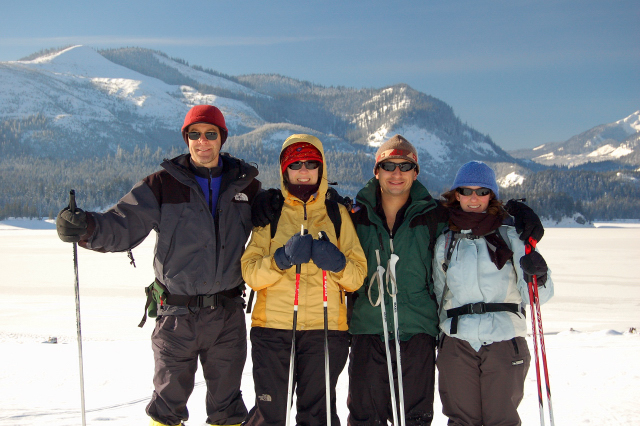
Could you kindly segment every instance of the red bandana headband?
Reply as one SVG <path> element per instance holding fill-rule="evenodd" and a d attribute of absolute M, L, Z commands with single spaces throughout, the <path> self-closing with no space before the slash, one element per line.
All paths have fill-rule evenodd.
<path fill-rule="evenodd" d="M 322 156 L 316 147 L 307 142 L 297 142 L 285 148 L 281 155 L 281 168 L 283 175 L 287 167 L 291 164 L 298 161 L 304 161 L 313 160 L 323 162 Z"/>

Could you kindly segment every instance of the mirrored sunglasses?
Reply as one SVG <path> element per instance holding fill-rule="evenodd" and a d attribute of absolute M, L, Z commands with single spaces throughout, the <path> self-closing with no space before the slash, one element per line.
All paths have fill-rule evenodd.
<path fill-rule="evenodd" d="M 416 164 L 409 162 L 398 163 L 390 162 L 383 162 L 378 165 L 379 167 L 388 172 L 392 172 L 395 171 L 396 167 L 400 169 L 400 171 L 405 172 L 409 171 L 415 168 Z"/>
<path fill-rule="evenodd" d="M 293 170 L 299 170 L 301 169 L 303 164 L 304 164 L 306 169 L 308 170 L 312 170 L 318 168 L 320 164 L 320 162 L 316 160 L 310 160 L 306 161 L 300 161 L 294 162 L 288 165 L 288 169 L 289 168 Z"/>
<path fill-rule="evenodd" d="M 470 196 L 475 192 L 477 196 L 481 197 L 484 196 L 488 195 L 492 192 L 491 189 L 482 187 L 482 188 L 475 189 L 459 187 L 455 189 L 458 193 L 464 196 Z"/>
<path fill-rule="evenodd" d="M 217 140 L 219 135 L 218 132 L 214 131 L 208 131 L 210 132 L 205 132 L 204 134 L 207 140 L 212 141 L 213 141 Z M 200 139 L 201 133 L 201 132 L 192 131 L 187 133 L 189 139 L 193 141 L 198 140 Z"/>

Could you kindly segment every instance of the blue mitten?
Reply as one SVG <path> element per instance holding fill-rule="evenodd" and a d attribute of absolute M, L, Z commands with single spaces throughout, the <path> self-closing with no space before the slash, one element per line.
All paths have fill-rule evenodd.
<path fill-rule="evenodd" d="M 325 234 L 322 239 L 313 240 L 313 244 L 311 258 L 318 267 L 319 268 L 326 271 L 339 272 L 345 268 L 346 264 L 346 257 L 336 246 L 327 239 Z"/>
<path fill-rule="evenodd" d="M 284 270 L 291 268 L 294 265 L 296 265 L 310 262 L 313 243 L 313 238 L 308 234 L 304 235 L 294 234 L 283 247 L 278 248 L 274 254 L 274 259 L 279 269 Z"/>

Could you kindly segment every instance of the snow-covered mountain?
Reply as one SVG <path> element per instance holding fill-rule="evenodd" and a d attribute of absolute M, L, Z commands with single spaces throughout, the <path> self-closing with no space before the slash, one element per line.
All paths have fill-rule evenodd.
<path fill-rule="evenodd" d="M 0 119 L 20 121 L 36 115 L 42 116 L 47 123 L 39 128 L 21 134 L 20 143 L 30 147 L 31 153 L 57 156 L 91 156 L 115 152 L 118 146 L 131 151 L 138 145 L 167 147 L 181 141 L 179 129 L 185 114 L 192 105 L 200 103 L 212 103 L 220 107 L 232 132 L 252 130 L 266 123 L 250 107 L 239 101 L 200 93 L 192 87 L 169 84 L 115 64 L 89 47 L 77 46 L 30 61 L 0 62 Z M 220 87 L 233 88 L 232 83 L 220 80 Z M 203 75 L 202 80 L 209 84 L 215 84 L 208 75 Z M 246 88 L 236 84 L 235 90 L 250 93 Z"/>
<path fill-rule="evenodd" d="M 278 75 L 227 76 L 170 58 L 160 52 L 133 48 L 99 51 L 83 46 L 75 46 L 31 60 L 0 62 L 0 121 L 15 140 L 14 151 L 38 156 L 90 158 L 116 152 L 118 147 L 131 152 L 137 147 L 184 148 L 179 132 L 185 114 L 191 106 L 203 103 L 216 105 L 223 111 L 230 131 L 228 149 L 242 148 L 241 157 L 264 164 L 263 156 L 279 151 L 281 144 L 289 134 L 303 131 L 315 134 L 324 142 L 329 152 L 353 154 L 362 170 L 371 170 L 373 155 L 380 144 L 397 133 L 403 134 L 419 151 L 422 178 L 436 186 L 450 182 L 458 166 L 472 159 L 506 163 L 517 162 L 487 136 L 462 123 L 447 104 L 403 84 L 377 89 L 353 89 L 341 87 L 324 87 Z M 369 159 L 370 164 L 362 164 L 362 158 Z"/>
<path fill-rule="evenodd" d="M 640 109 L 627 117 L 612 123 L 600 125 L 577 135 L 563 142 L 544 144 L 532 149 L 513 151 L 509 153 L 515 157 L 531 160 L 537 163 L 547 165 L 564 165 L 572 167 L 587 163 L 611 162 L 618 163 L 630 162 L 639 165 L 637 159 L 640 154 Z"/>

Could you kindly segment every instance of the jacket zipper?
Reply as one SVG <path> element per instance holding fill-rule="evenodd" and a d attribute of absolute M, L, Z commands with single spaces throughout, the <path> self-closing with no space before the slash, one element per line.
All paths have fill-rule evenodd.
<path fill-rule="evenodd" d="M 213 192 L 211 182 L 211 174 L 209 174 L 208 179 L 209 200 L 209 209 L 211 214 L 213 215 L 213 202 L 212 198 L 213 196 Z"/>

